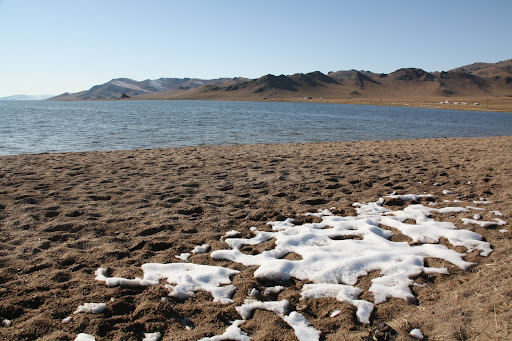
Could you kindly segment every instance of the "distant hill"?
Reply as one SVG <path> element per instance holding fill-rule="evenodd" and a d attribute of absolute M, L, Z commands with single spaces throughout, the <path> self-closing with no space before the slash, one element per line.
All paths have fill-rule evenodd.
<path fill-rule="evenodd" d="M 124 94 L 131 98 L 143 94 L 147 94 L 172 90 L 186 90 L 203 86 L 208 84 L 225 82 L 228 79 L 218 79 L 208 80 L 185 78 L 163 78 L 151 80 L 138 81 L 126 78 L 117 78 L 103 84 L 94 86 L 88 90 L 86 90 L 76 93 L 65 93 L 51 98 L 51 100 L 61 100 L 65 101 L 74 100 L 100 100 L 119 99 Z"/>
<path fill-rule="evenodd" d="M 88 90 L 73 94 L 66 93 L 51 99 L 60 100 L 119 99 L 123 93 L 132 99 L 181 99 L 258 100 L 269 98 L 288 100 L 300 98 L 321 98 L 330 99 L 414 96 L 512 96 L 512 59 L 496 63 L 477 63 L 442 72 L 430 72 L 417 68 L 402 68 L 388 74 L 379 74 L 368 71 L 350 70 L 330 72 L 326 75 L 318 71 L 307 73 L 299 73 L 291 75 L 275 75 L 269 74 L 256 79 L 238 78 L 224 78 L 209 80 L 193 79 L 161 78 L 157 80 L 147 80 L 140 82 L 124 78 L 114 79 L 104 84 L 95 86 Z"/>
<path fill-rule="evenodd" d="M 26 95 L 20 94 L 22 95 L 17 95 L 2 97 L 0 97 L 0 100 L 5 101 L 16 101 L 35 100 L 44 100 L 53 97 L 53 95 Z"/>

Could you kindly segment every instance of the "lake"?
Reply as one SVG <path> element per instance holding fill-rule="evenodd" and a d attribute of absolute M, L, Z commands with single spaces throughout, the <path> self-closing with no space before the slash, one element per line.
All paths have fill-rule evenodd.
<path fill-rule="evenodd" d="M 512 114 L 504 113 L 358 105 L 311 103 L 200 101 L 104 101 L 82 102 L 30 101 L 0 101 L 0 155 L 35 153 L 112 150 L 190 146 L 330 141 L 402 139 L 454 137 L 475 137 L 512 135 Z"/>

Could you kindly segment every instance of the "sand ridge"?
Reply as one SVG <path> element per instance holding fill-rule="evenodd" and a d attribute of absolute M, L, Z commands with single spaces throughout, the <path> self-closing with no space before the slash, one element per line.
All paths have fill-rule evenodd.
<path fill-rule="evenodd" d="M 483 196 L 493 202 L 482 215 L 484 219 L 492 218 L 490 210 L 500 211 L 509 223 L 512 212 L 511 198 L 512 137 L 376 141 L 273 145 L 192 147 L 171 149 L 5 156 L 0 158 L 0 239 L 1 293 L 0 318 L 11 320 L 12 326 L 0 327 L 0 338 L 7 340 L 73 340 L 80 332 L 91 333 L 98 340 L 141 340 L 144 332 L 163 331 L 163 340 L 194 340 L 223 333 L 230 322 L 240 318 L 234 307 L 246 300 L 249 289 L 270 286 L 253 279 L 254 268 L 212 259 L 207 252 L 190 256 L 193 263 L 224 266 L 242 272 L 232 279 L 237 288 L 232 305 L 213 303 L 210 294 L 199 291 L 194 299 L 160 301 L 168 292 L 162 287 L 136 288 L 107 287 L 93 278 L 97 268 L 104 267 L 116 275 L 131 278 L 141 275 L 140 265 L 151 262 L 181 262 L 174 256 L 191 251 L 198 245 L 209 243 L 212 251 L 227 248 L 221 237 L 235 228 L 245 239 L 251 236 L 250 226 L 265 228 L 266 222 L 292 217 L 300 222 L 315 218 L 302 215 L 320 208 L 336 207 L 336 213 L 354 215 L 353 202 L 368 202 L 394 191 L 401 193 L 430 193 L 449 200 L 459 199 L 469 204 Z M 487 259 L 473 252 L 465 259 L 478 263 L 466 273 L 450 266 L 451 276 L 426 276 L 423 280 L 426 287 L 414 289 L 418 305 L 395 299 L 377 306 L 369 326 L 357 322 L 354 307 L 332 299 L 310 299 L 307 307 L 299 307 L 300 289 L 306 282 L 292 279 L 276 299 L 288 299 L 328 340 L 353 339 L 389 334 L 396 339 L 409 339 L 408 332 L 415 326 L 431 339 L 508 338 L 512 332 L 509 302 L 512 295 L 509 278 L 510 234 L 472 224 L 463 226 L 483 235 L 495 250 Z M 252 318 L 240 327 L 254 340 L 292 340 L 296 337 L 290 327 L 274 314 L 257 309 Z M 86 302 L 106 302 L 107 310 L 101 314 L 76 314 L 68 324 L 61 321 Z M 454 214 L 450 219 L 462 227 L 461 217 L 472 218 L 472 214 Z M 371 275 L 360 280 L 359 287 L 368 289 Z M 328 316 L 335 310 L 342 311 L 335 319 Z M 451 190 L 454 194 L 442 195 L 442 190 Z M 257 245 L 263 250 L 269 245 Z"/>

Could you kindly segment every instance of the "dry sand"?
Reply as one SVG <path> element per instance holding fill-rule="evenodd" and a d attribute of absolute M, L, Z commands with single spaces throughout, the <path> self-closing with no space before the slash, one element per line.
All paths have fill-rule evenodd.
<path fill-rule="evenodd" d="M 237 288 L 233 304 L 224 305 L 212 302 L 211 295 L 202 292 L 184 302 L 169 297 L 169 303 L 159 302 L 168 292 L 163 286 L 134 289 L 107 286 L 93 278 L 97 267 L 109 268 L 114 275 L 131 278 L 142 275 L 141 265 L 148 262 L 181 262 L 174 256 L 207 242 L 213 250 L 227 248 L 219 238 L 234 228 L 248 238 L 251 225 L 263 229 L 266 222 L 291 217 L 304 220 L 303 213 L 336 206 L 336 214 L 354 215 L 352 202 L 373 201 L 390 192 L 422 194 L 427 193 L 451 200 L 458 198 L 467 204 L 483 196 L 492 202 L 485 210 L 500 210 L 510 229 L 512 213 L 512 137 L 474 138 L 269 145 L 198 147 L 171 149 L 6 156 L 0 157 L 0 319 L 12 320 L 12 326 L 0 326 L 0 339 L 5 340 L 72 340 L 81 332 L 92 334 L 99 340 L 141 340 L 144 331 L 162 331 L 164 340 L 194 340 L 223 333 L 230 321 L 240 318 L 234 308 L 246 298 L 248 289 L 263 286 L 252 277 L 255 269 L 226 261 L 213 261 L 208 254 L 193 255 L 190 260 L 194 263 L 225 266 L 242 271 L 232 279 Z M 466 272 L 448 265 L 451 275 L 422 276 L 417 280 L 426 286 L 413 288 L 419 303 L 411 304 L 398 298 L 376 306 L 370 326 L 356 322 L 354 307 L 331 299 L 312 299 L 300 312 L 321 332 L 324 340 L 392 339 L 409 340 L 409 330 L 416 326 L 431 340 L 512 339 L 512 273 L 510 264 L 512 251 L 511 234 L 471 225 L 463 226 L 482 234 L 495 250 L 489 257 L 481 257 L 474 251 L 465 258 L 478 263 Z M 295 340 L 294 331 L 273 313 L 259 310 L 241 328 L 255 340 Z M 70 324 L 60 322 L 85 302 L 107 302 L 108 310 L 101 314 L 75 314 Z M 298 309 L 302 281 L 290 280 L 276 299 L 287 299 Z M 358 286 L 367 291 L 372 274 L 360 280 Z M 445 219 L 462 227 L 460 213 Z M 328 316 L 336 309 L 343 311 L 335 319 Z M 452 190 L 455 194 L 442 196 L 444 189 Z M 491 213 L 483 213 L 483 219 L 492 219 Z"/>

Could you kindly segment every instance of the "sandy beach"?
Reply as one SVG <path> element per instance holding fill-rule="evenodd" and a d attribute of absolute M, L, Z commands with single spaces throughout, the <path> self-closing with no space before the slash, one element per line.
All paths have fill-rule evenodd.
<path fill-rule="evenodd" d="M 411 331 L 418 328 L 428 340 L 512 339 L 512 289 L 511 266 L 512 242 L 510 228 L 512 213 L 512 137 L 492 137 L 265 145 L 216 146 L 123 151 L 0 156 L 0 340 L 73 340 L 82 332 L 99 340 L 143 340 L 145 333 L 160 333 L 159 340 L 196 340 L 223 334 L 233 321 L 241 319 L 238 308 L 251 296 L 265 302 L 287 300 L 290 311 L 298 312 L 319 332 L 321 340 L 412 340 Z M 332 298 L 301 298 L 301 289 L 310 281 L 294 278 L 278 281 L 254 278 L 258 267 L 211 257 L 212 252 L 228 249 L 226 233 L 236 231 L 239 238 L 252 238 L 256 231 L 272 231 L 269 222 L 294 218 L 296 225 L 320 222 L 320 217 L 304 215 L 328 208 L 335 216 L 356 217 L 355 203 L 370 203 L 394 192 L 398 194 L 434 195 L 417 201 L 384 199 L 383 207 L 398 211 L 417 203 L 436 209 L 457 206 L 467 210 L 454 213 L 432 213 L 433 220 L 454 223 L 458 228 L 476 232 L 494 249 L 487 257 L 478 250 L 469 251 L 440 237 L 439 244 L 463 254 L 465 261 L 475 263 L 466 270 L 440 259 L 426 257 L 429 267 L 447 267 L 449 274 L 418 274 L 411 289 L 416 300 L 392 298 L 374 306 L 369 325 L 357 319 L 355 306 Z M 188 263 L 222 267 L 239 271 L 230 277 L 234 290 L 231 302 L 215 302 L 210 293 L 200 289 L 190 298 L 171 297 L 165 285 L 137 286 L 110 286 L 96 278 L 99 268 L 105 268 L 107 276 L 131 279 L 144 276 L 141 266 L 148 263 L 186 263 L 177 257 L 205 244 L 207 250 L 190 254 Z M 295 331 L 278 313 L 258 308 L 238 328 L 253 340 L 298 340 Z M 358 278 L 356 286 L 362 290 L 360 300 L 375 301 L 369 289 L 373 279 L 379 277 L 379 270 Z M 243 254 L 256 255 L 275 246 L 269 241 L 241 248 Z M 381 226 L 393 232 L 392 241 L 417 245 L 397 229 Z M 105 308 L 87 312 L 76 311 L 86 303 L 103 303 Z M 268 287 L 283 286 L 273 294 L 259 295 Z M 287 260 L 296 261 L 301 256 L 289 253 Z M 486 225 L 467 220 L 494 222 Z"/>

